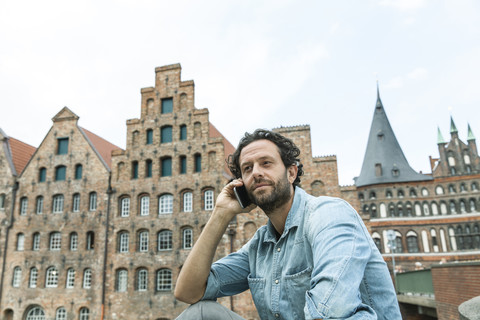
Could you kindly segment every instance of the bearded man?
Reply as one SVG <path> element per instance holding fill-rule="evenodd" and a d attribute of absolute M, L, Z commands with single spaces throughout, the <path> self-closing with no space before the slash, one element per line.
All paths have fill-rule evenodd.
<path fill-rule="evenodd" d="M 214 302 L 218 297 L 231 296 L 250 289 L 256 307 L 261 319 L 377 319 L 393 320 L 401 319 L 398 303 L 390 274 L 382 257 L 358 214 L 347 202 L 337 198 L 310 196 L 298 186 L 303 170 L 299 157 L 300 151 L 291 140 L 271 131 L 259 129 L 252 134 L 246 133 L 234 154 L 229 157 L 229 168 L 236 179 L 225 186 L 217 199 L 215 207 L 209 220 L 183 266 L 176 283 L 175 296 L 178 300 L 191 304 L 177 319 L 242 319 L 239 315 Z M 238 214 L 251 210 L 256 206 L 260 207 L 269 218 L 267 225 L 260 227 L 250 241 L 237 252 L 231 254 L 213 263 L 215 251 L 230 222 Z M 241 207 L 234 193 L 234 188 L 244 186 L 253 204 L 245 209 Z"/>

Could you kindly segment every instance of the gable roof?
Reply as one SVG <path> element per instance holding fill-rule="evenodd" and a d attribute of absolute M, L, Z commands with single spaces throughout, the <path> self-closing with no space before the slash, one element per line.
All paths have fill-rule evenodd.
<path fill-rule="evenodd" d="M 21 141 L 11 137 L 9 139 L 9 143 L 12 155 L 12 160 L 17 174 L 21 173 L 25 167 L 36 150 L 36 148 Z"/>
<path fill-rule="evenodd" d="M 93 133 L 88 130 L 81 127 L 78 127 L 84 135 L 92 147 L 97 153 L 108 169 L 111 169 L 112 157 L 111 155 L 113 150 L 121 150 L 121 148 L 113 144 Z"/>
<path fill-rule="evenodd" d="M 212 138 L 217 138 L 221 136 L 224 147 L 225 157 L 228 158 L 228 156 L 234 153 L 236 149 L 235 148 L 216 128 L 213 124 L 209 123 L 209 137 Z M 231 176 L 232 176 L 231 172 L 230 171 L 226 162 L 225 161 L 224 169 L 227 174 Z"/>

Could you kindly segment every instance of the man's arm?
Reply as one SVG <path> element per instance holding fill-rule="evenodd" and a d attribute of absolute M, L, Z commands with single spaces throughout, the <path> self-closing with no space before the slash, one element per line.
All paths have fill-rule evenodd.
<path fill-rule="evenodd" d="M 233 190 L 234 187 L 243 185 L 242 180 L 235 180 L 225 186 L 217 199 L 215 207 L 210 218 L 184 264 L 177 280 L 174 295 L 179 300 L 191 304 L 198 302 L 203 296 L 205 292 L 208 278 L 216 249 L 231 220 L 236 214 L 249 211 L 241 208 L 236 199 Z"/>

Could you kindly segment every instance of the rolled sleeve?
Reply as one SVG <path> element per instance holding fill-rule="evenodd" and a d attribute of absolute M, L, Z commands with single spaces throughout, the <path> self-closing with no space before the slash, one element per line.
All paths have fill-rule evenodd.
<path fill-rule="evenodd" d="M 323 201 L 312 210 L 308 220 L 307 237 L 311 244 L 314 265 L 311 277 L 311 289 L 306 292 L 306 302 L 304 310 L 306 319 L 326 318 L 331 319 L 375 319 L 375 313 L 370 307 L 362 303 L 360 292 L 360 287 L 366 266 L 371 254 L 371 247 L 365 232 L 363 224 L 355 210 L 345 201 L 338 199 L 333 199 L 329 201 Z"/>

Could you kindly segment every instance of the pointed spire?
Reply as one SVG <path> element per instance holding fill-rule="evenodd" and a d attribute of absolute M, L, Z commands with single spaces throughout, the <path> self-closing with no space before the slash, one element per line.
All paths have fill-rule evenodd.
<path fill-rule="evenodd" d="M 468 134 L 467 141 L 474 140 L 475 140 L 475 137 L 473 133 L 469 124 L 468 125 Z"/>
<path fill-rule="evenodd" d="M 379 87 L 379 83 L 377 79 L 377 97 L 376 108 L 383 108 L 383 106 L 382 102 L 380 98 Z"/>
<path fill-rule="evenodd" d="M 437 144 L 444 144 L 447 142 L 444 139 L 439 127 L 436 128 L 438 128 L 437 139 Z"/>
<path fill-rule="evenodd" d="M 458 131 L 455 124 L 452 115 L 451 118 L 451 122 L 450 133 L 452 134 L 454 133 L 458 133 Z"/>

